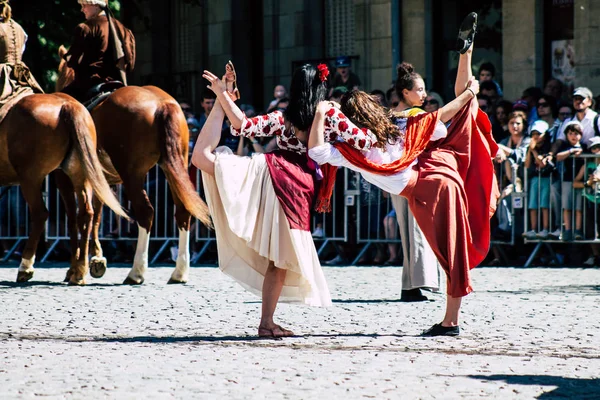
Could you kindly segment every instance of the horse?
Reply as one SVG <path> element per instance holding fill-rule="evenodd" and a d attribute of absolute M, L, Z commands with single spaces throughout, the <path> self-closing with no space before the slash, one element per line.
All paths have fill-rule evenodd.
<path fill-rule="evenodd" d="M 175 269 L 167 283 L 186 283 L 189 277 L 190 256 L 189 252 L 190 214 L 208 227 L 212 226 L 207 205 L 199 196 L 188 175 L 189 132 L 185 116 L 176 100 L 164 91 L 154 86 L 125 86 L 113 92 L 90 111 L 95 124 L 98 138 L 98 154 L 110 184 L 122 184 L 132 207 L 132 212 L 139 229 L 138 240 L 132 268 L 123 284 L 139 285 L 143 283 L 148 264 L 149 234 L 154 220 L 154 209 L 143 187 L 146 175 L 151 168 L 158 164 L 164 172 L 176 207 L 175 218 L 179 233 L 179 249 Z M 103 255 L 98 232 L 101 219 L 102 202 L 94 201 L 94 216 L 92 256 L 90 267 L 92 276 L 101 278 L 106 270 L 107 262 Z M 58 70 L 59 75 L 56 86 L 58 92 L 74 80 L 74 72 L 63 59 L 67 51 L 62 45 L 58 52 L 61 60 Z"/>
<path fill-rule="evenodd" d="M 11 185 L 20 185 L 23 196 L 29 207 L 31 219 L 31 230 L 22 257 L 17 276 L 17 282 L 27 282 L 33 277 L 35 256 L 40 237 L 49 214 L 42 196 L 42 185 L 45 178 L 53 171 L 62 170 L 56 176 L 59 189 L 64 201 L 72 206 L 68 210 L 72 249 L 71 264 L 65 280 L 71 285 L 84 285 L 88 269 L 88 246 L 93 217 L 92 198 L 94 194 L 119 215 L 128 218 L 109 186 L 96 153 L 96 132 L 94 123 L 88 111 L 72 97 L 62 94 L 32 94 L 21 99 L 11 108 L 0 124 L 0 186 Z M 79 203 L 79 211 L 77 215 L 75 196 Z M 78 245 L 77 230 L 82 234 Z"/>

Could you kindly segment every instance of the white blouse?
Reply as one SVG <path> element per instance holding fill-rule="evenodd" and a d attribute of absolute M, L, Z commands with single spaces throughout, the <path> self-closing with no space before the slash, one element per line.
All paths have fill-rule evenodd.
<path fill-rule="evenodd" d="M 334 166 L 345 167 L 358 172 L 362 175 L 365 180 L 392 194 L 400 194 L 404 189 L 415 171 L 411 168 L 417 164 L 417 159 L 407 168 L 392 175 L 384 175 L 368 172 L 352 164 L 330 143 L 325 144 L 309 149 L 309 156 L 320 165 L 327 163 Z M 387 143 L 385 149 L 373 147 L 363 152 L 367 159 L 379 165 L 390 163 L 400 158 L 404 151 L 404 142 L 399 139 L 396 143 L 392 144 Z M 438 122 L 432 136 L 431 141 L 435 141 L 447 137 L 447 128 L 443 123 Z M 398 125 L 401 131 L 405 131 L 406 127 L 406 120 L 404 119 L 399 121 Z"/>

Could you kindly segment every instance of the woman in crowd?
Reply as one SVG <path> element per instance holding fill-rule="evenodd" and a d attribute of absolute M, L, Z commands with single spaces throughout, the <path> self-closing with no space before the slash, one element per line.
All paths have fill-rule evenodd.
<path fill-rule="evenodd" d="M 446 313 L 442 321 L 423 333 L 427 336 L 455 336 L 459 334 L 459 314 L 462 297 L 472 292 L 469 271 L 483 260 L 489 249 L 489 219 L 495 205 L 496 188 L 491 157 L 498 150 L 491 135 L 491 125 L 485 113 L 480 112 L 475 97 L 480 86 L 471 76 L 470 60 L 475 18 L 466 18 L 471 21 L 471 28 L 462 27 L 458 37 L 464 40 L 466 47 L 461 53 L 455 91 L 458 97 L 437 111 L 406 118 L 388 114 L 365 93 L 353 92 L 343 97 L 341 108 L 347 118 L 357 123 L 360 129 L 344 118 L 340 121 L 332 120 L 330 116 L 335 114 L 336 106 L 326 103 L 319 104 L 309 139 L 309 155 L 320 164 L 328 163 L 359 171 L 365 179 L 387 191 L 406 197 L 417 221 L 447 275 L 448 292 Z M 329 128 L 342 137 L 344 131 L 362 130 L 368 134 L 361 151 L 352 150 L 348 142 L 327 143 L 325 131 Z M 449 129 L 442 123 L 451 121 Z"/>
<path fill-rule="evenodd" d="M 495 120 L 492 127 L 494 140 L 498 143 L 504 139 L 509 136 L 508 121 L 508 117 L 512 110 L 512 105 L 509 101 L 503 100 L 496 105 L 495 111 Z"/>

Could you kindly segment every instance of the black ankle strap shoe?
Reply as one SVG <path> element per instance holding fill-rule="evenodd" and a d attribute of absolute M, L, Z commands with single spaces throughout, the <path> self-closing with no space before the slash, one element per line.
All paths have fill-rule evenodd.
<path fill-rule="evenodd" d="M 469 49 L 473 42 L 477 27 L 477 13 L 471 11 L 464 19 L 460 27 L 456 43 L 456 51 L 463 54 Z"/>
<path fill-rule="evenodd" d="M 459 326 L 449 327 L 445 327 L 440 324 L 435 324 L 430 328 L 422 333 L 421 336 L 425 337 L 442 336 L 459 336 L 460 332 Z"/>

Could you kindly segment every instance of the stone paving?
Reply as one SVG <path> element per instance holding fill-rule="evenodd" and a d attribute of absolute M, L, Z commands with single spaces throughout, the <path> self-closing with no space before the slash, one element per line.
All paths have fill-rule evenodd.
<path fill-rule="evenodd" d="M 48 399 L 112 398 L 117 399 L 246 399 L 250 398 L 299 399 L 364 399 L 579 398 L 600 399 L 600 268 L 480 268 L 473 270 L 475 292 L 466 298 L 463 309 L 460 338 L 420 338 L 417 334 L 442 318 L 445 297 L 441 294 L 428 294 L 433 301 L 418 303 L 398 302 L 402 268 L 386 267 L 325 267 L 335 306 L 325 309 L 281 304 L 276 314 L 283 325 L 292 329 L 300 336 L 283 340 L 258 340 L 255 335 L 261 303 L 214 267 L 193 267 L 188 285 L 166 285 L 173 266 L 152 267 L 142 287 L 121 286 L 128 268 L 110 268 L 104 278 L 90 281 L 88 287 L 68 287 L 61 283 L 67 268 L 57 265 L 37 268 L 33 281 L 23 286 L 15 284 L 16 264 L 0 267 L 0 385 L 0 399 L 27 399 L 37 397 Z"/>

